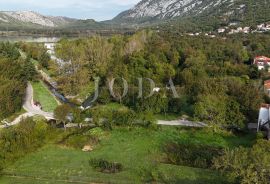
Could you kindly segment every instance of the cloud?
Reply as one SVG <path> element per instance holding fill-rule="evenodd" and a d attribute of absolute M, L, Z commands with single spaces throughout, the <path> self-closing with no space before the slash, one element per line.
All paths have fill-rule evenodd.
<path fill-rule="evenodd" d="M 57 15 L 73 17 L 80 18 L 93 18 L 99 20 L 104 20 L 110 18 L 123 11 L 133 6 L 141 0 L 82 0 L 10 0 L 8 1 L 4 0 L 0 0 L 1 7 L 0 9 L 5 11 L 10 10 L 31 10 L 50 15 Z"/>

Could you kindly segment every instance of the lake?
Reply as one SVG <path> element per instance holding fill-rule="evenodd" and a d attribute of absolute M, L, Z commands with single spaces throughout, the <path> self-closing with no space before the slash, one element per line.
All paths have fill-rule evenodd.
<path fill-rule="evenodd" d="M 20 42 L 18 41 L 28 42 L 45 43 L 53 43 L 57 42 L 62 38 L 58 37 L 41 37 L 25 36 L 0 36 L 0 42 L 7 42 L 5 41 L 14 42 Z"/>

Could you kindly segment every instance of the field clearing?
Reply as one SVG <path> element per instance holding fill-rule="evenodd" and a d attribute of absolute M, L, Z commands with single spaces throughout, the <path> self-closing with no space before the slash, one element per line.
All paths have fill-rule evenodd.
<path fill-rule="evenodd" d="M 213 145 L 219 145 L 223 147 L 232 147 L 241 145 L 248 146 L 252 143 L 253 138 L 252 136 L 237 138 L 232 136 L 212 135 L 202 130 L 169 128 L 163 128 L 156 131 L 147 129 L 139 128 L 130 129 L 126 128 L 118 128 L 108 133 L 94 149 L 92 152 L 83 152 L 79 149 L 68 148 L 61 145 L 51 144 L 44 147 L 35 153 L 27 155 L 18 161 L 13 165 L 4 170 L 4 176 L 0 178 L 0 183 L 6 184 L 17 183 L 24 184 L 33 183 L 37 184 L 50 183 L 87 183 L 91 182 L 106 183 L 138 183 L 145 182 L 149 179 L 150 175 L 155 175 L 160 182 L 192 184 L 203 183 L 226 183 L 226 180 L 216 172 L 211 170 L 179 166 L 162 163 L 163 156 L 162 149 L 162 142 L 175 139 L 181 140 L 184 142 Z M 99 172 L 92 168 L 89 164 L 91 158 L 107 160 L 111 162 L 117 162 L 122 164 L 124 168 L 122 172 L 114 174 L 107 174 Z"/>
<path fill-rule="evenodd" d="M 43 110 L 47 112 L 53 112 L 54 110 L 58 105 L 58 104 L 55 98 L 41 81 L 37 82 L 33 82 L 32 84 L 34 92 L 34 100 L 39 102 L 42 106 Z"/>

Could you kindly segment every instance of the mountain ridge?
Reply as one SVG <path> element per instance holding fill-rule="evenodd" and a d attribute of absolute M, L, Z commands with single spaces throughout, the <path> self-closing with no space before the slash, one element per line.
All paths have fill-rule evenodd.
<path fill-rule="evenodd" d="M 142 0 L 136 5 L 132 8 L 119 14 L 111 21 L 115 23 L 130 24 L 136 24 L 141 25 L 145 24 L 162 22 L 169 21 L 183 21 L 181 22 L 189 21 L 191 23 L 196 23 L 198 26 L 202 23 L 209 24 L 210 21 L 212 21 L 213 26 L 217 26 L 213 24 L 228 24 L 235 21 L 240 22 L 246 24 L 252 24 L 260 22 L 270 21 L 270 11 L 268 11 L 270 8 L 270 0 Z"/>

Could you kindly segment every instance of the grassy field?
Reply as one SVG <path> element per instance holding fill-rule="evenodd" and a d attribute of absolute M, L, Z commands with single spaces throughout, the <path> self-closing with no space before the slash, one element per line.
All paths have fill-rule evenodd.
<path fill-rule="evenodd" d="M 27 155 L 4 171 L 4 175 L 0 179 L 0 184 L 11 184 L 15 183 L 26 184 L 34 183 L 36 184 L 51 183 L 55 184 L 100 182 L 111 183 L 138 183 L 147 182 L 151 177 L 155 177 L 159 182 L 188 184 L 213 183 L 225 183 L 225 178 L 214 171 L 166 164 L 162 162 L 164 156 L 162 152 L 162 142 L 170 140 L 180 140 L 184 142 L 199 144 L 216 145 L 224 147 L 232 147 L 241 145 L 246 146 L 250 146 L 254 140 L 253 136 L 236 137 L 232 135 L 228 135 L 210 134 L 203 130 L 189 129 L 163 128 L 156 131 L 140 128 L 129 129 L 127 128 L 117 128 L 110 132 L 106 132 L 106 135 L 99 144 L 95 146 L 94 151 L 90 152 L 83 152 L 79 149 L 68 148 L 58 144 L 53 144 L 47 145 L 35 153 Z M 89 164 L 90 158 L 103 159 L 113 162 L 118 162 L 122 164 L 124 168 L 122 172 L 115 174 L 104 174 L 93 169 Z"/>
<path fill-rule="evenodd" d="M 56 100 L 52 94 L 49 91 L 43 83 L 39 81 L 39 82 L 32 83 L 33 88 L 34 92 L 34 100 L 40 102 L 44 111 L 51 112 L 55 111 L 54 110 L 57 106 L 58 105 Z"/>

